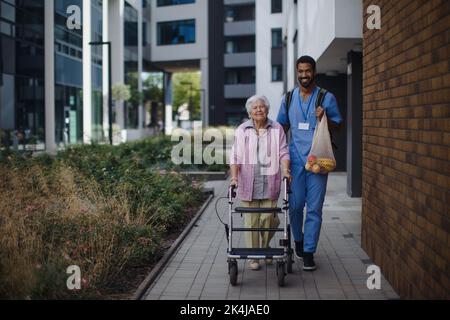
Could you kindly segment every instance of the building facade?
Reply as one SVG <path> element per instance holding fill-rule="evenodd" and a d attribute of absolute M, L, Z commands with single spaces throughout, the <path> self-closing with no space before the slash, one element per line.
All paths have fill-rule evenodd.
<path fill-rule="evenodd" d="M 164 72 L 165 131 L 170 134 L 174 125 L 172 124 L 174 108 L 180 106 L 173 106 L 172 89 L 172 74 L 178 72 L 187 72 L 200 71 L 201 75 L 200 92 L 201 90 L 202 124 L 208 125 L 208 93 L 210 83 L 208 77 L 209 72 L 208 55 L 209 30 L 208 21 L 208 10 L 210 2 L 206 0 L 156 0 L 150 2 L 147 9 L 150 17 L 150 33 L 149 58 L 151 62 L 150 71 L 160 71 Z"/>
<path fill-rule="evenodd" d="M 289 6 L 287 0 L 265 0 L 256 2 L 256 93 L 265 95 L 271 104 L 271 109 L 269 113 L 269 118 L 276 120 L 281 102 L 282 97 L 285 92 L 283 82 L 284 78 L 283 74 L 285 73 L 283 66 L 283 30 Z"/>
<path fill-rule="evenodd" d="M 0 92 L 0 127 L 2 131 L 2 144 L 17 147 L 39 150 L 53 151 L 70 144 L 79 143 L 102 142 L 108 139 L 109 124 L 108 101 L 108 61 L 109 57 L 107 47 L 98 43 L 112 41 L 112 83 L 127 83 L 135 87 L 135 92 L 141 89 L 141 81 L 138 74 L 142 72 L 142 40 L 142 9 L 142 1 L 130 0 L 91 1 L 83 0 L 44 0 L 24 1 L 2 0 L 0 4 L 1 73 Z M 113 112 L 115 125 L 115 140 L 123 141 L 134 131 L 142 130 L 142 107 L 139 103 L 122 107 L 121 102 L 117 101 Z M 141 136 L 143 132 L 136 132 L 134 136 Z M 129 77 L 134 77 L 136 81 L 131 81 Z"/>
<path fill-rule="evenodd" d="M 255 94 L 256 90 L 256 5 L 255 1 L 236 1 L 224 0 L 224 16 L 222 20 L 224 27 L 223 35 L 225 44 L 223 54 L 225 83 L 223 89 L 224 101 L 223 110 L 224 116 L 222 124 L 240 124 L 245 116 L 245 103 L 247 98 Z"/>
<path fill-rule="evenodd" d="M 272 107 L 269 116 L 274 119 L 280 103 L 283 92 L 283 82 L 282 31 L 288 0 L 224 0 L 215 3 L 209 11 L 210 27 L 214 32 L 210 37 L 209 59 L 210 63 L 210 113 L 209 120 L 212 125 L 229 125 L 236 126 L 249 117 L 245 108 L 246 99 L 255 94 L 264 94 L 269 100 Z"/>
<path fill-rule="evenodd" d="M 450 227 L 449 202 L 450 178 L 450 94 L 450 50 L 450 3 L 446 1 L 422 1 L 404 0 L 395 2 L 378 0 L 374 1 L 364 1 L 364 8 L 375 4 L 382 10 L 381 29 L 364 29 L 363 140 L 363 185 L 362 242 L 363 248 L 381 268 L 383 273 L 402 298 L 423 299 L 450 299 Z M 365 12 L 365 21 L 370 15 Z"/>
<path fill-rule="evenodd" d="M 0 48 L 1 57 L 0 64 L 0 127 L 2 131 L 2 141 L 17 145 L 21 141 L 26 141 L 35 145 L 42 150 L 45 145 L 45 71 L 45 51 L 46 39 L 44 15 L 45 11 L 44 1 L 31 1 L 26 4 L 14 1 L 0 1 L 0 28 L 1 34 L 0 39 L 1 43 Z M 13 136 L 15 130 L 21 133 Z"/>
<path fill-rule="evenodd" d="M 163 76 L 165 133 L 171 133 L 174 106 L 172 100 L 172 73 L 198 70 L 201 75 L 200 90 L 203 126 L 218 125 L 238 125 L 248 117 L 244 107 L 247 98 L 257 93 L 266 95 L 272 106 L 270 117 L 275 119 L 284 89 L 283 82 L 285 71 L 283 67 L 283 30 L 285 15 L 289 7 L 290 0 L 156 0 L 152 1 L 130 0 L 79 0 L 23 1 L 1 0 L 2 76 L 0 122 L 4 144 L 42 150 L 53 151 L 75 143 L 105 142 L 109 141 L 109 58 L 112 66 L 111 85 L 122 84 L 130 86 L 133 97 L 127 101 L 112 98 L 113 142 L 117 143 L 142 138 L 150 133 L 147 129 L 149 113 L 135 96 L 143 89 L 142 72 L 160 72 Z M 157 103 L 151 105 L 153 115 L 162 112 L 154 109 L 163 107 Z M 108 46 L 100 43 L 111 42 L 112 56 L 108 55 Z M 6 63 L 14 58 L 14 64 Z"/>

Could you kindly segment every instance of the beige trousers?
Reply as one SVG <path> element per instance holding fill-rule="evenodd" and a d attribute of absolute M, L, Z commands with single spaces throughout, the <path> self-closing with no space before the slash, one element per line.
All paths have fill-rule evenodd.
<path fill-rule="evenodd" d="M 276 228 L 279 226 L 280 222 L 278 215 L 270 214 L 246 214 L 244 224 L 246 228 Z M 269 244 L 275 233 L 276 232 L 245 232 L 246 239 L 246 243 L 248 248 L 268 248 Z M 277 206 L 277 201 L 267 200 L 256 200 L 252 201 L 242 201 L 243 207 L 260 208 L 272 208 Z"/>

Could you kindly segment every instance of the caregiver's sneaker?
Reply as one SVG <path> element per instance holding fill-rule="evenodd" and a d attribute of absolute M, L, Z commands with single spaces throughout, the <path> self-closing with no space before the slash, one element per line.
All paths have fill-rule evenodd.
<path fill-rule="evenodd" d="M 303 253 L 303 260 L 304 264 L 303 269 L 305 271 L 313 271 L 317 269 L 316 265 L 314 261 L 313 253 L 305 253 L 307 252 Z"/>

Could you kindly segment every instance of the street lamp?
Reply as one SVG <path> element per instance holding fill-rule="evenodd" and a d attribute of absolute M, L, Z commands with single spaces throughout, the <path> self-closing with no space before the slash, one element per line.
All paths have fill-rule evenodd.
<path fill-rule="evenodd" d="M 197 91 L 203 93 L 202 102 L 202 113 L 203 121 L 202 126 L 205 127 L 206 127 L 206 118 L 207 114 L 205 105 L 206 103 L 206 90 L 204 89 L 194 89 L 194 91 Z"/>
<path fill-rule="evenodd" d="M 111 41 L 106 41 L 108 42 L 89 42 L 89 45 L 93 46 L 102 45 L 100 46 L 107 45 L 108 47 L 108 105 L 109 137 L 109 141 L 111 145 L 113 145 L 112 120 L 112 64 Z"/>

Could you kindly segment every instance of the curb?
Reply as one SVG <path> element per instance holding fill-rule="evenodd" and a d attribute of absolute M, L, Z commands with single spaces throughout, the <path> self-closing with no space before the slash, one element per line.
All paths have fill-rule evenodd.
<path fill-rule="evenodd" d="M 151 285 L 165 266 L 169 260 L 178 248 L 194 226 L 214 197 L 214 189 L 209 189 L 204 192 L 210 196 L 207 199 L 189 224 L 164 255 L 144 280 L 138 288 L 131 299 L 132 300 L 141 300 Z"/>
<path fill-rule="evenodd" d="M 185 171 L 180 173 L 182 174 L 193 177 L 198 177 L 206 179 L 208 181 L 220 181 L 227 180 L 228 176 L 228 171 L 211 172 L 205 171 Z"/>

